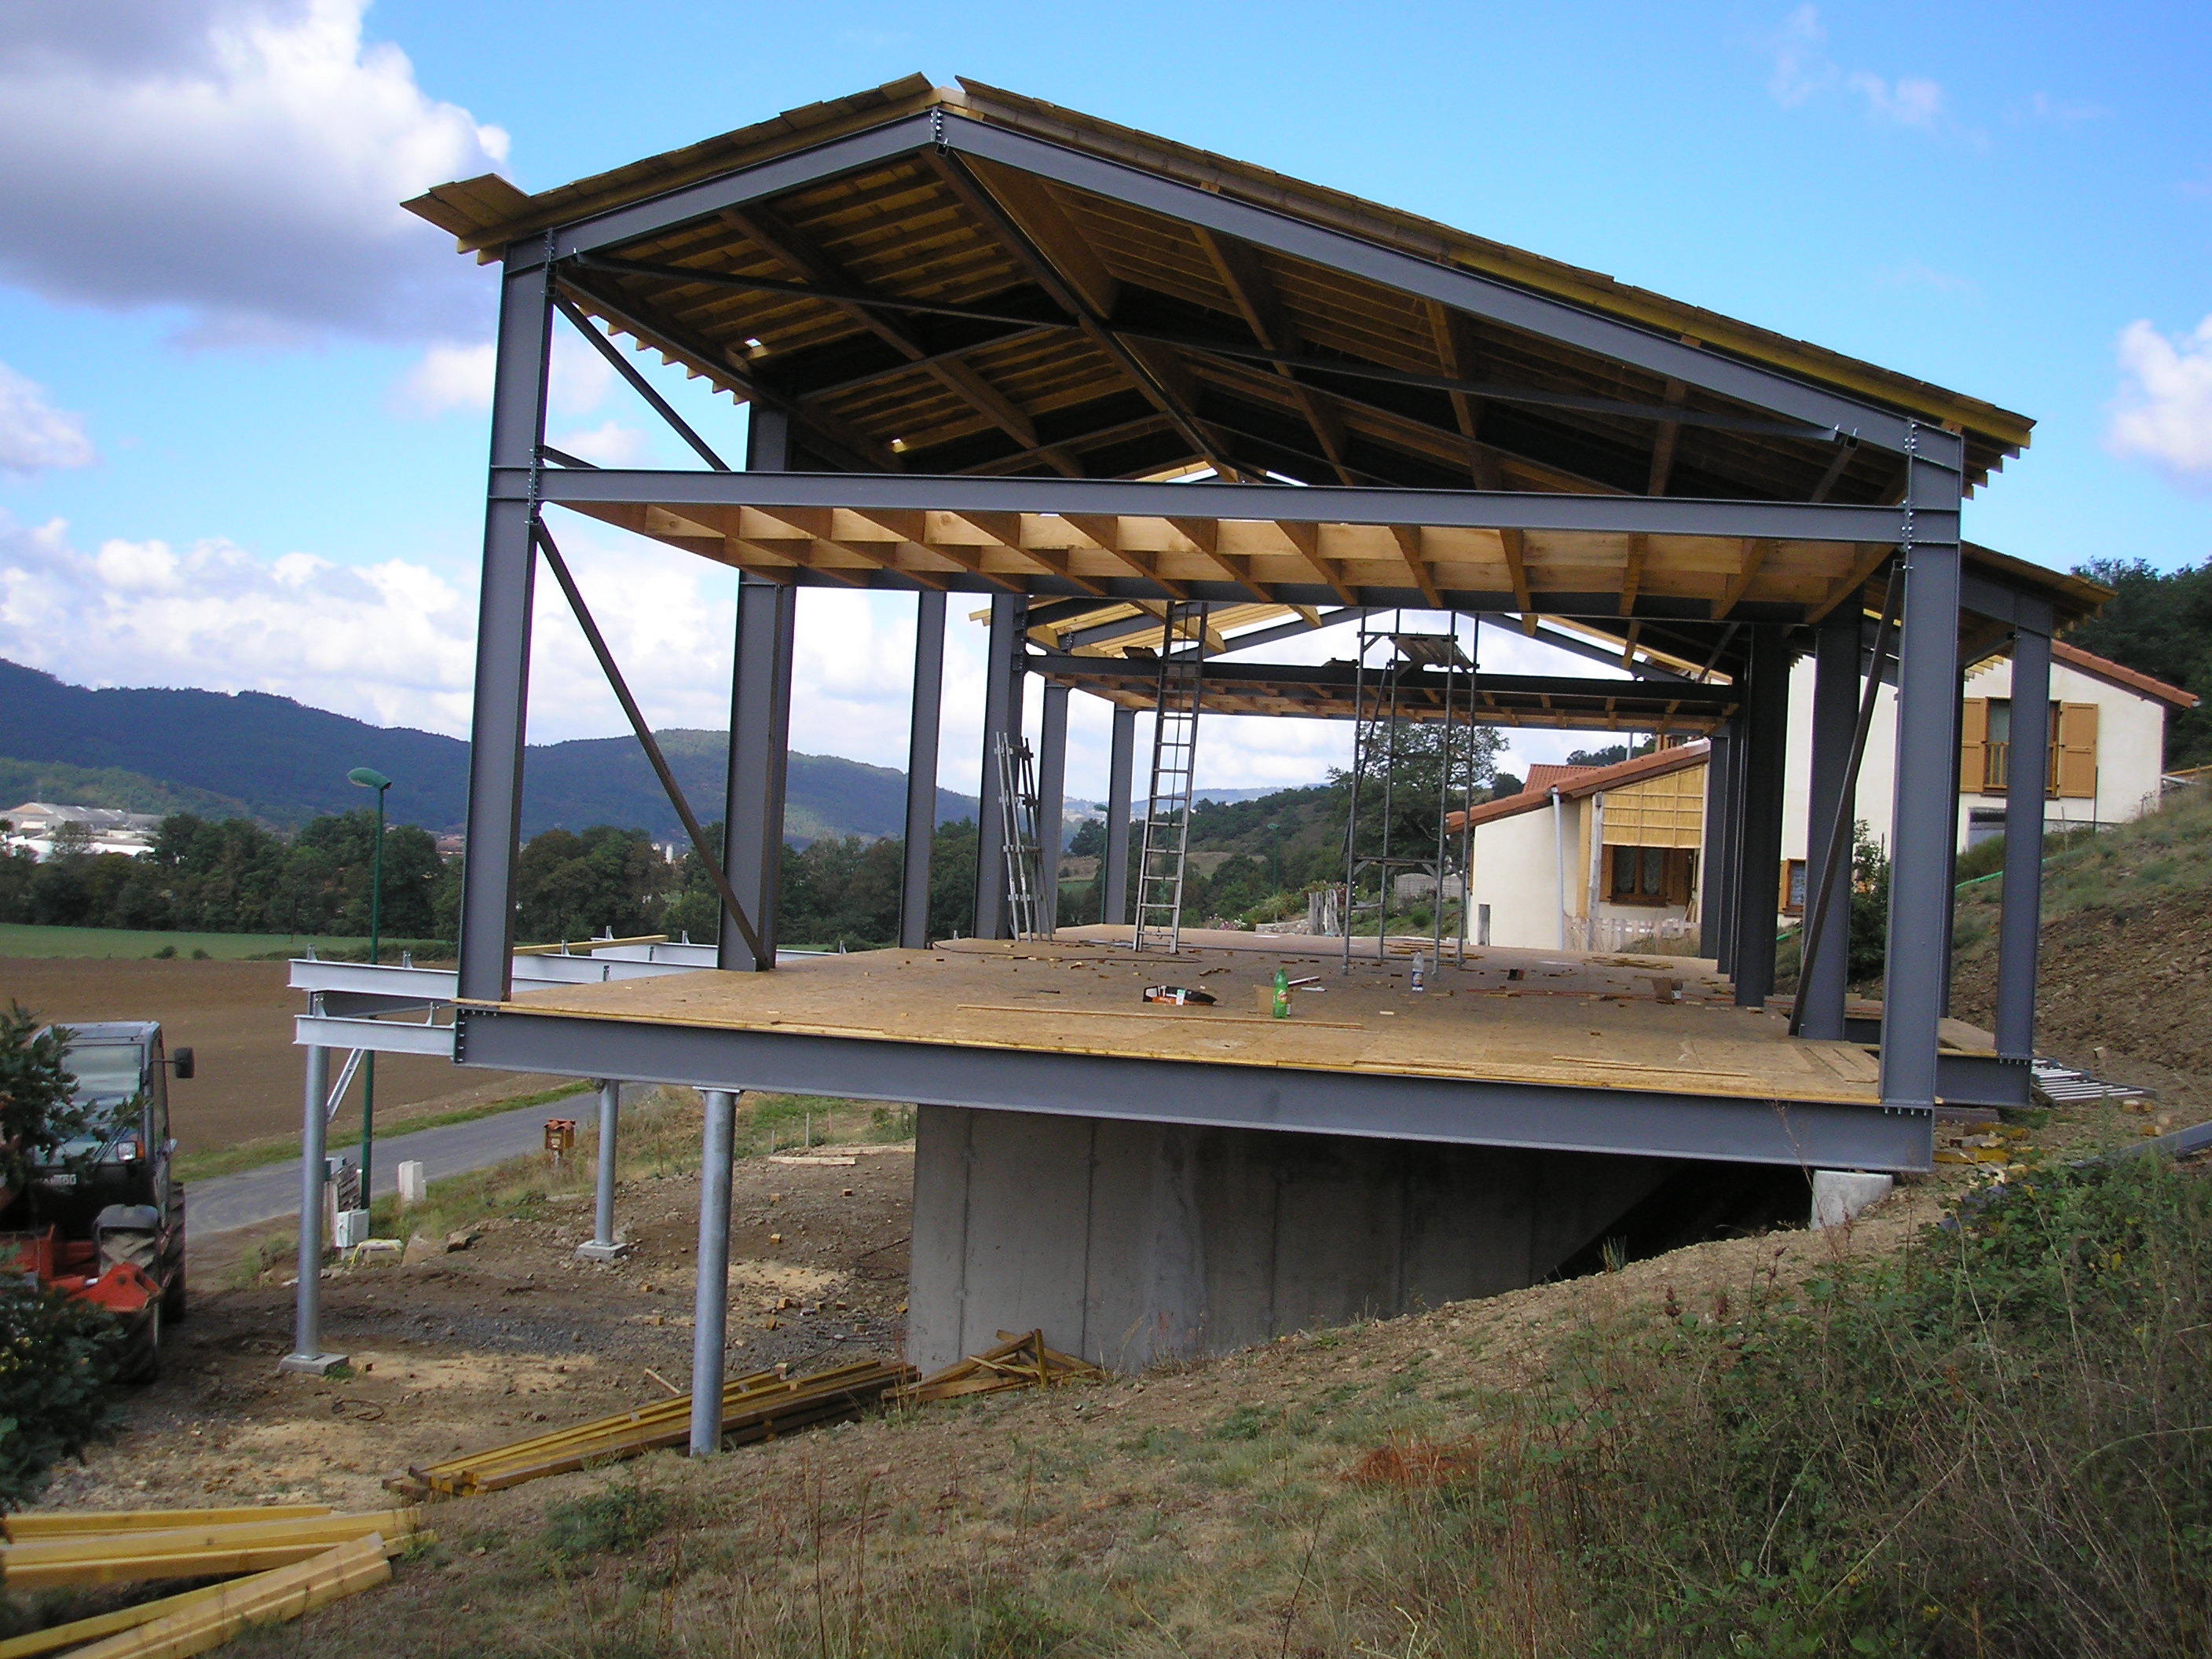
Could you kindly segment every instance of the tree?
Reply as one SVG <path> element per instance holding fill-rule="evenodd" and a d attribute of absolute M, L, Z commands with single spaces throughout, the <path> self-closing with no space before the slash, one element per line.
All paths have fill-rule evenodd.
<path fill-rule="evenodd" d="M 2194 709 L 2168 713 L 2165 764 L 2172 770 L 2212 763 L 2212 557 L 2197 567 L 2162 573 L 2140 560 L 2092 559 L 2075 572 L 2116 589 L 2115 597 L 2097 617 L 2075 625 L 2066 635 L 2067 642 L 2197 694 L 2200 701 Z"/>
<path fill-rule="evenodd" d="M 40 1158 L 54 1152 L 86 1129 L 90 1110 L 74 1102 L 74 1080 L 64 1064 L 68 1033 L 58 1026 L 40 1030 L 38 1018 L 12 1000 L 5 1014 L 0 1014 L 0 1193 L 10 1195 L 23 1192 Z"/>

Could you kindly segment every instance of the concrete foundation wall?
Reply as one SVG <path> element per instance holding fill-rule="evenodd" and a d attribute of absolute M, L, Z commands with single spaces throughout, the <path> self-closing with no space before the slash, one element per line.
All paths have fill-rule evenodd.
<path fill-rule="evenodd" d="M 927 1370 L 993 1344 L 999 1332 L 1042 1328 L 1049 1345 L 1121 1370 L 1179 1353 L 1230 1351 L 1291 1331 L 1504 1291 L 1539 1281 L 1657 1187 L 1674 1166 L 1658 1160 L 1175 1126 L 944 1107 L 919 1109 L 907 1358 Z"/>

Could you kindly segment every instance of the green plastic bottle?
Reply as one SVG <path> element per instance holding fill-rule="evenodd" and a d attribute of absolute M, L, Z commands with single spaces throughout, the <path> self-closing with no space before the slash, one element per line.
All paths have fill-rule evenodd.
<path fill-rule="evenodd" d="M 1290 1013 L 1290 990 L 1286 969 L 1279 966 L 1273 976 L 1272 1017 L 1278 1019 L 1287 1018 Z"/>

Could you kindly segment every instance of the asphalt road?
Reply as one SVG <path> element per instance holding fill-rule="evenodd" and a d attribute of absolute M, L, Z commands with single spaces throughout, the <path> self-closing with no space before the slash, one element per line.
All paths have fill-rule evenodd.
<path fill-rule="evenodd" d="M 596 1106 L 596 1096 L 587 1090 L 570 1097 L 460 1123 L 420 1130 L 378 1139 L 373 1151 L 372 1196 L 396 1192 L 398 1164 L 407 1160 L 422 1160 L 431 1180 L 481 1169 L 541 1148 L 545 1119 L 554 1115 L 579 1116 L 580 1106 Z M 191 1182 L 187 1188 L 187 1239 L 297 1216 L 301 1176 L 296 1158 L 235 1174 Z"/>

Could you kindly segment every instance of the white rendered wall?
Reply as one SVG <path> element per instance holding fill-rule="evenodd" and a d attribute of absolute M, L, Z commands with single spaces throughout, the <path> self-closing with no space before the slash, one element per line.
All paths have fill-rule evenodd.
<path fill-rule="evenodd" d="M 1491 907 L 1489 941 L 1494 945 L 1546 949 L 1559 947 L 1560 912 L 1553 806 L 1548 802 L 1539 809 L 1479 824 L 1474 830 L 1474 902 Z M 1582 801 L 1563 801 L 1566 908 L 1568 915 L 1579 915 L 1589 880 L 1581 837 Z"/>

